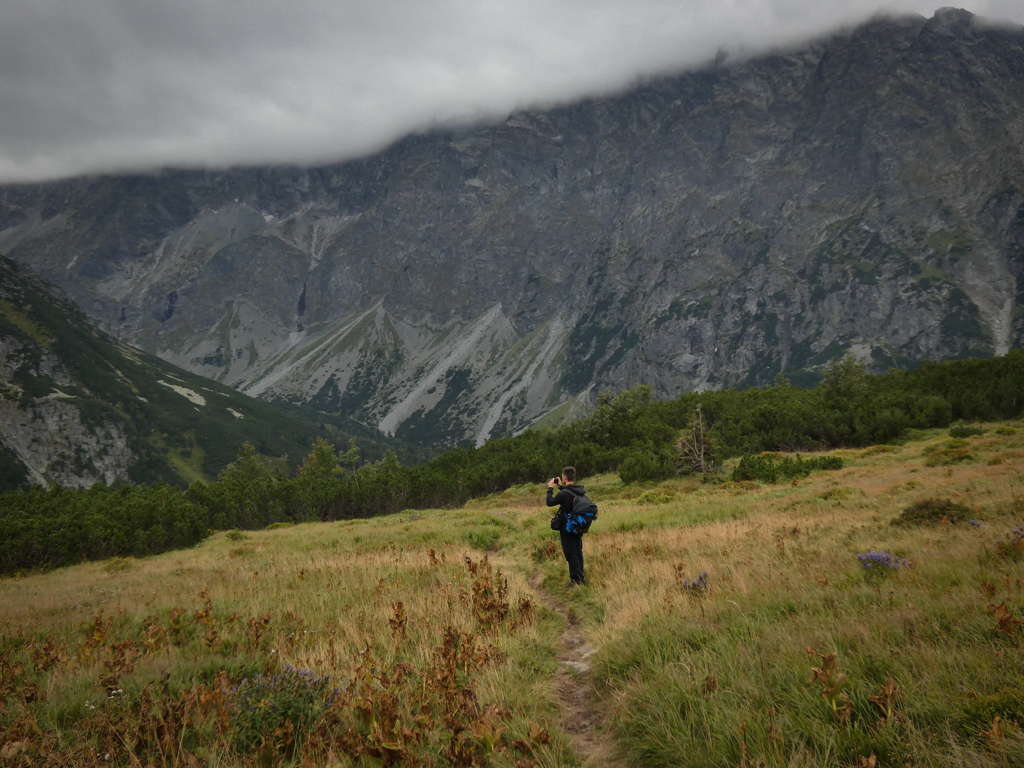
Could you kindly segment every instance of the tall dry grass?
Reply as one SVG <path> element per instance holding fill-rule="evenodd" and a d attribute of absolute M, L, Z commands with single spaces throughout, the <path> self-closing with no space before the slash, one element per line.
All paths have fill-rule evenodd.
<path fill-rule="evenodd" d="M 1007 604 L 1013 617 L 1022 617 L 1022 558 L 999 555 L 999 545 L 1024 518 L 1019 482 L 1022 464 L 991 431 L 970 443 L 978 458 L 968 464 L 926 466 L 927 458 L 949 440 L 941 435 L 899 447 L 838 452 L 848 464 L 841 472 L 822 472 L 787 486 L 727 485 L 677 496 L 672 482 L 646 492 L 671 497 L 645 511 L 629 505 L 611 505 L 601 518 L 603 534 L 588 539 L 588 590 L 574 597 L 580 614 L 592 616 L 589 640 L 599 648 L 599 670 L 621 742 L 638 765 L 690 765 L 856 765 L 874 753 L 883 765 L 1015 765 L 1024 756 L 1024 742 L 1015 724 L 1024 720 L 1023 656 L 1019 631 L 1001 632 L 991 606 Z M 922 498 L 951 499 L 971 510 L 976 522 L 905 528 L 889 524 L 903 509 Z M 865 572 L 856 556 L 875 549 L 913 560 L 911 569 Z M 833 697 L 808 680 L 832 652 L 846 681 Z M 889 678 L 898 689 L 897 702 L 885 717 L 876 700 Z M 711 587 L 696 594 L 683 585 L 706 571 Z"/>
<path fill-rule="evenodd" d="M 136 752 L 116 745 L 117 727 L 143 723 L 146 708 L 174 701 L 195 715 L 176 735 L 178 750 L 146 753 L 153 762 L 195 759 L 214 765 L 301 761 L 305 748 L 326 764 L 363 763 L 311 728 L 305 747 L 253 753 L 239 750 L 230 723 L 218 721 L 217 686 L 292 667 L 313 670 L 343 687 L 366 675 L 368 657 L 387 675 L 409 664 L 422 688 L 402 687 L 402 709 L 434 684 L 440 701 L 439 660 L 456 636 L 478 640 L 456 684 L 471 688 L 476 701 L 461 726 L 434 715 L 408 753 L 441 765 L 471 758 L 450 752 L 460 727 L 476 758 L 488 764 L 572 765 L 577 761 L 561 728 L 554 679 L 562 618 L 542 608 L 529 583 L 533 571 L 566 601 L 594 648 L 603 701 L 618 744 L 635 765 L 851 766 L 874 754 L 880 765 L 1023 765 L 1024 669 L 1020 631 L 1023 561 L 1003 544 L 1024 518 L 1024 443 L 1020 424 L 966 440 L 971 459 L 949 451 L 949 436 L 936 432 L 906 445 L 839 451 L 847 466 L 780 486 L 745 483 L 704 484 L 689 478 L 631 487 L 610 476 L 583 479 L 602 514 L 585 541 L 588 587 L 566 592 L 567 570 L 549 527 L 542 486 L 521 486 L 451 510 L 409 512 L 377 519 L 217 534 L 195 548 L 141 560 L 115 560 L 0 581 L 3 705 L 0 728 L 10 764 L 40 759 L 39 743 L 69 761 L 131 764 Z M 926 497 L 964 504 L 980 525 L 942 523 L 903 528 L 890 524 L 906 507 Z M 491 624 L 478 603 L 484 556 L 509 608 L 505 619 Z M 914 561 L 910 569 L 868 574 L 855 557 L 872 549 Z M 102 722 L 114 736 L 112 758 L 90 730 Z M 351 702 L 336 722 L 359 721 Z M 686 587 L 707 571 L 708 590 Z M 373 676 L 375 707 L 386 686 Z M 533 606 L 531 621 L 520 616 L 521 600 Z"/>

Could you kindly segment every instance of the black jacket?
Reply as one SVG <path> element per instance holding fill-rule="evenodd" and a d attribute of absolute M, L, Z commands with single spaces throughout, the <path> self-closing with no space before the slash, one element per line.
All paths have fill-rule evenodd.
<path fill-rule="evenodd" d="M 563 487 L 555 495 L 552 488 L 547 488 L 547 497 L 546 502 L 548 507 L 561 506 L 557 516 L 561 518 L 563 529 L 569 513 L 572 510 L 574 501 L 577 496 L 585 494 L 585 486 L 573 483 Z M 571 489 L 571 492 L 565 489 Z"/>

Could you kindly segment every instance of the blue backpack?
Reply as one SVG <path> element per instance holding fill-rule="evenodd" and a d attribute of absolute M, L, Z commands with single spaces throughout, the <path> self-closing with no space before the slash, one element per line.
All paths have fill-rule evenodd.
<path fill-rule="evenodd" d="M 598 516 L 598 509 L 596 504 L 584 494 L 578 494 L 566 488 L 575 497 L 571 511 L 565 524 L 564 530 L 568 533 L 578 535 L 588 532 L 592 524 Z"/>

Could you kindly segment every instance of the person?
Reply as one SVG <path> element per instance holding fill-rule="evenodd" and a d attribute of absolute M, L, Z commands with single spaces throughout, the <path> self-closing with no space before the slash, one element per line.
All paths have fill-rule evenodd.
<path fill-rule="evenodd" d="M 575 483 L 576 471 L 574 467 L 564 467 L 560 478 L 552 478 L 548 483 L 547 497 L 546 502 L 548 507 L 561 506 L 556 516 L 561 520 L 560 539 L 563 552 L 569 568 L 570 586 L 577 586 L 585 584 L 584 571 L 584 560 L 582 548 L 582 535 L 565 532 L 565 523 L 577 497 L 585 494 L 585 487 Z M 560 490 L 553 492 L 556 487 Z"/>

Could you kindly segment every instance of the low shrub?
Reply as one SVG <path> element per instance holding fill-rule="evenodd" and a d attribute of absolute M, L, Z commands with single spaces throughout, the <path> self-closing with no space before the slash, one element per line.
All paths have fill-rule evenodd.
<path fill-rule="evenodd" d="M 663 457 L 647 452 L 639 452 L 628 455 L 619 465 L 618 474 L 623 483 L 630 484 L 639 482 L 664 480 L 676 474 L 673 462 Z"/>
<path fill-rule="evenodd" d="M 108 573 L 112 573 L 133 568 L 135 561 L 131 558 L 125 558 L 115 557 L 105 563 L 102 569 Z"/>
<path fill-rule="evenodd" d="M 733 482 L 748 481 L 757 481 L 769 483 L 777 483 L 807 476 L 813 471 L 842 469 L 843 463 L 842 458 L 835 456 L 822 456 L 804 460 L 798 455 L 794 458 L 787 457 L 777 462 L 769 455 L 762 454 L 758 456 L 745 455 L 730 475 Z"/>
<path fill-rule="evenodd" d="M 552 539 L 548 539 L 541 545 L 534 548 L 531 556 L 534 561 L 538 563 L 556 558 L 561 554 L 557 543 Z"/>
<path fill-rule="evenodd" d="M 970 444 L 966 439 L 960 438 L 954 438 L 941 443 L 937 443 L 929 445 L 923 450 L 923 454 L 927 456 L 943 450 L 958 450 L 970 447 Z"/>
<path fill-rule="evenodd" d="M 501 537 L 501 532 L 496 528 L 488 525 L 470 529 L 463 537 L 467 544 L 476 549 L 483 550 L 490 550 L 497 547 Z"/>
<path fill-rule="evenodd" d="M 862 457 L 868 457 L 874 455 L 895 453 L 901 449 L 897 446 L 889 445 L 875 445 L 864 450 L 861 454 Z"/>
<path fill-rule="evenodd" d="M 955 524 L 968 519 L 972 511 L 969 507 L 946 499 L 945 500 L 930 498 L 919 501 L 905 508 L 899 516 L 891 521 L 892 526 L 916 526 L 939 523 L 945 521 Z"/>
<path fill-rule="evenodd" d="M 958 438 L 965 438 L 984 434 L 984 429 L 975 424 L 967 424 L 961 420 L 951 425 L 948 432 L 951 437 Z"/>
<path fill-rule="evenodd" d="M 930 453 L 925 462 L 926 466 L 932 467 L 939 466 L 946 466 L 963 463 L 968 463 L 974 460 L 975 457 L 969 448 L 950 448 L 940 448 Z"/>
<path fill-rule="evenodd" d="M 858 489 L 846 486 L 839 486 L 819 494 L 819 498 L 826 500 L 841 501 L 849 498 L 855 495 L 863 495 L 863 492 Z"/>
<path fill-rule="evenodd" d="M 637 503 L 642 504 L 655 505 L 667 503 L 674 500 L 676 496 L 672 493 L 661 489 L 654 489 L 656 490 L 646 491 L 637 498 Z"/>
<path fill-rule="evenodd" d="M 632 520 L 630 521 L 620 521 L 616 527 L 616 530 L 624 532 L 628 532 L 644 530 L 647 526 L 643 520 Z"/>

